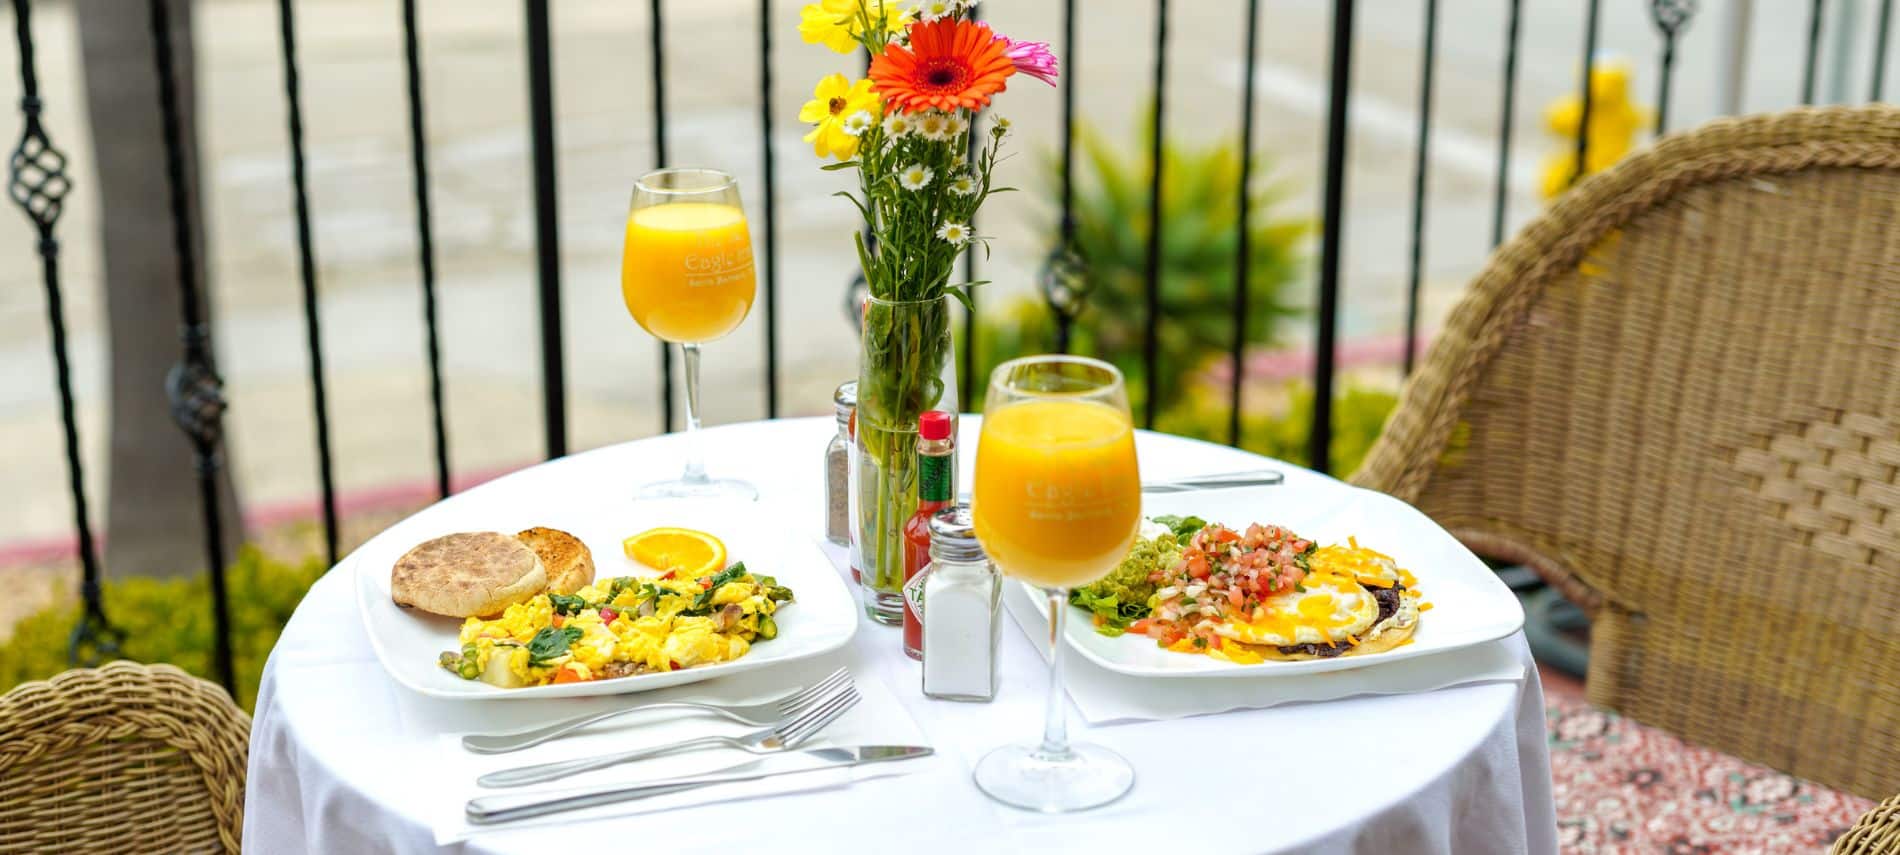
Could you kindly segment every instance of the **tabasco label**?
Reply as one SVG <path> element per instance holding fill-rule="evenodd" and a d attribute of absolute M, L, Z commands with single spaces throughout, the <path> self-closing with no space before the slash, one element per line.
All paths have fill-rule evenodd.
<path fill-rule="evenodd" d="M 906 581 L 901 590 L 905 604 L 907 623 L 914 623 L 921 627 L 924 611 L 924 586 L 932 568 L 931 564 L 926 566 Z"/>

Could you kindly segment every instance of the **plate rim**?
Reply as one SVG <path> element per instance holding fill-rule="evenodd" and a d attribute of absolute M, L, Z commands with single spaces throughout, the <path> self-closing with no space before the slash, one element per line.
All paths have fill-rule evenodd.
<path fill-rule="evenodd" d="M 666 689 L 825 655 L 849 645 L 856 637 L 859 627 L 856 601 L 830 561 L 812 541 L 782 527 L 774 528 L 788 544 L 796 544 L 808 549 L 830 570 L 831 583 L 839 586 L 850 605 L 850 620 L 843 622 L 843 631 L 806 651 L 777 658 L 751 660 L 744 658 L 700 668 L 683 669 L 669 674 L 693 673 L 692 677 L 641 687 L 637 679 L 620 678 L 598 682 L 603 689 L 577 694 L 568 692 L 552 693 L 539 691 L 553 686 L 535 686 L 509 690 L 479 684 L 494 691 L 451 691 L 418 683 L 407 678 L 402 670 L 394 666 L 394 653 L 386 648 L 383 636 L 372 628 L 372 598 L 377 592 L 374 580 L 363 574 L 370 572 L 368 564 L 361 560 L 363 549 L 388 531 L 431 509 L 427 508 L 391 525 L 351 552 L 335 569 L 347 571 L 356 590 L 357 612 L 378 661 L 386 675 L 406 689 L 428 697 L 460 701 L 516 700 L 554 700 L 584 697 L 605 697 Z M 619 690 L 605 690 L 607 684 L 627 687 Z"/>
<path fill-rule="evenodd" d="M 1144 665 L 1131 665 L 1107 659 L 1077 640 L 1077 633 L 1092 632 L 1091 628 L 1074 620 L 1074 615 L 1068 615 L 1063 636 L 1066 645 L 1091 663 L 1117 673 L 1135 677 L 1173 679 L 1231 679 L 1265 677 L 1286 678 L 1362 668 L 1441 653 L 1450 653 L 1511 636 L 1522 629 L 1526 618 L 1522 605 L 1504 582 L 1492 574 L 1484 587 L 1502 590 L 1504 600 L 1510 603 L 1512 619 L 1497 623 L 1498 631 L 1485 630 L 1450 646 L 1425 648 L 1409 645 L 1362 657 L 1342 656 L 1331 659 L 1290 662 L 1271 661 L 1247 665 L 1221 662 L 1222 667 L 1187 670 L 1167 669 Z M 1396 502 L 1442 530 L 1460 550 L 1473 561 L 1482 562 L 1463 542 L 1415 507 L 1387 494 L 1351 486 L 1358 495 L 1354 498 Z M 1011 579 L 1033 602 L 1044 596 L 1042 590 L 1027 582 Z M 1047 632 L 1048 620 L 1043 607 L 1032 610 L 1038 617 L 1036 632 Z M 1283 665 L 1302 665 L 1294 669 L 1285 669 Z M 1065 603 L 1065 608 L 1077 608 Z M 1265 669 L 1260 665 L 1275 665 Z"/>

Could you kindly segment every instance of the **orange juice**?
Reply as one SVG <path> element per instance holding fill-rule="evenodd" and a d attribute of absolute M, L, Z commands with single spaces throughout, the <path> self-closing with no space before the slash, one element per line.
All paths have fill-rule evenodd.
<path fill-rule="evenodd" d="M 731 204 L 683 202 L 640 208 L 632 212 L 627 222 L 622 269 L 623 298 L 634 319 L 652 335 L 669 342 L 696 343 L 718 339 L 735 329 L 747 316 L 755 295 L 755 275 L 747 222 L 743 210 Z"/>
<path fill-rule="evenodd" d="M 1140 485 L 1132 428 L 1126 412 L 1087 400 L 1030 399 L 1007 404 L 985 413 L 978 445 L 973 502 L 975 530 L 980 542 L 1005 573 L 1043 587 L 1072 587 L 1092 582 L 1108 572 L 1126 555 L 1139 527 Z"/>

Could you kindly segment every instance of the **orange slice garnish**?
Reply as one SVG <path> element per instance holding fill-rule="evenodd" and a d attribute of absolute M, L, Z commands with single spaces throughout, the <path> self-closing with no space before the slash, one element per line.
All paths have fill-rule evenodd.
<path fill-rule="evenodd" d="M 727 551 L 722 541 L 710 533 L 686 528 L 663 527 L 647 530 L 623 540 L 624 553 L 628 558 L 660 571 L 673 571 L 679 578 L 694 579 L 715 574 L 726 567 Z"/>

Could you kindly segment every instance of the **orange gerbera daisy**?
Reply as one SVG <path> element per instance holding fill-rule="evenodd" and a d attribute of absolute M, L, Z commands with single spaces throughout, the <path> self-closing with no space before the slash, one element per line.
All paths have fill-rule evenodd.
<path fill-rule="evenodd" d="M 987 24 L 950 18 L 911 24 L 908 49 L 893 42 L 872 63 L 869 74 L 881 98 L 894 110 L 909 113 L 925 109 L 953 110 L 958 108 L 975 110 L 988 105 L 992 94 L 1005 90 L 1005 79 L 1017 70 L 1007 52 L 1008 42 L 996 36 Z"/>

